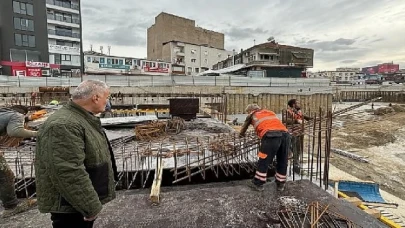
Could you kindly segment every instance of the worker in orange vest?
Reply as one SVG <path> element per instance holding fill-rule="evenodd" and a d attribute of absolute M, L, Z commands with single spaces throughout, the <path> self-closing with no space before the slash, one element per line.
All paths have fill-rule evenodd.
<path fill-rule="evenodd" d="M 303 148 L 302 147 L 304 140 L 304 136 L 301 131 L 301 126 L 300 126 L 303 122 L 304 121 L 308 121 L 314 119 L 310 117 L 303 114 L 298 100 L 294 99 L 292 99 L 288 101 L 287 118 L 287 124 L 291 124 L 293 125 L 292 130 L 292 137 L 291 142 L 293 157 L 293 171 L 297 173 L 301 173 L 300 156 L 303 152 Z"/>
<path fill-rule="evenodd" d="M 243 137 L 250 124 L 254 127 L 256 133 L 261 140 L 261 143 L 258 155 L 259 159 L 257 169 L 253 180 L 248 184 L 254 189 L 260 191 L 264 190 L 263 186 L 267 180 L 267 175 L 268 167 L 276 156 L 277 161 L 275 178 L 278 192 L 284 190 L 287 178 L 288 152 L 290 137 L 287 129 L 282 122 L 276 115 L 274 112 L 265 109 L 261 109 L 257 104 L 249 104 L 246 109 L 246 112 L 249 113 L 240 132 L 240 136 Z"/>

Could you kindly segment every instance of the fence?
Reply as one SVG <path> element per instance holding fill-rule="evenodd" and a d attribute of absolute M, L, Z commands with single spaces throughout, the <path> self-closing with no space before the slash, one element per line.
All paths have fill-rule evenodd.
<path fill-rule="evenodd" d="M 113 86 L 143 87 L 144 86 L 168 86 L 191 85 L 225 86 L 274 87 L 299 87 L 303 89 L 308 88 L 323 88 L 330 87 L 328 79 L 293 78 L 255 78 L 236 76 L 231 75 L 225 76 L 135 76 L 113 75 L 88 75 L 83 76 L 83 80 L 94 79 L 105 81 L 108 85 Z M 39 77 L 28 77 L 6 76 L 0 76 L 0 86 L 27 87 L 54 86 L 76 86 L 81 82 L 81 78 Z"/>

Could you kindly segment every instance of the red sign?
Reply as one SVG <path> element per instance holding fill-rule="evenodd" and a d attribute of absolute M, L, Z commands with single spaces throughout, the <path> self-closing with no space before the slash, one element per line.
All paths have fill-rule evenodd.
<path fill-rule="evenodd" d="M 146 66 L 142 68 L 145 70 L 143 71 L 148 72 L 153 72 L 164 73 L 168 73 L 169 71 L 169 69 L 167 68 L 165 68 L 151 67 Z"/>
<path fill-rule="evenodd" d="M 28 69 L 24 66 L 12 66 L 13 77 L 14 76 L 26 76 L 27 72 L 26 74 L 26 69 Z"/>
<path fill-rule="evenodd" d="M 41 68 L 27 68 L 27 76 L 36 77 L 41 77 L 42 75 L 42 73 Z"/>
<path fill-rule="evenodd" d="M 385 63 L 386 64 L 382 64 L 378 65 L 378 73 L 395 73 L 399 71 L 399 64 L 395 64 Z"/>

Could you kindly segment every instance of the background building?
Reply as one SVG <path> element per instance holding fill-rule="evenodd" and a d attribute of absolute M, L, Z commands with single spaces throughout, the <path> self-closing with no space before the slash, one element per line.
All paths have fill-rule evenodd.
<path fill-rule="evenodd" d="M 11 75 L 30 76 L 49 76 L 53 74 L 58 75 L 65 73 L 70 76 L 74 73 L 78 73 L 81 67 L 80 48 L 81 39 L 80 30 L 80 9 L 78 0 L 0 0 L 0 63 L 3 67 L 3 74 Z"/>
<path fill-rule="evenodd" d="M 52 64 L 56 64 L 61 65 L 61 74 L 70 74 L 71 71 L 74 74 L 79 74 L 81 67 L 81 25 L 80 5 L 78 0 L 46 0 L 47 14 L 47 27 L 49 55 L 49 62 Z"/>
<path fill-rule="evenodd" d="M 237 71 L 243 71 L 243 74 L 249 75 L 261 75 L 265 77 L 303 77 L 307 68 L 313 68 L 314 49 L 311 49 L 278 44 L 273 40 L 268 42 L 256 45 L 246 50 L 241 50 L 241 52 L 232 56 L 225 60 L 217 63 L 213 67 L 214 70 L 219 70 L 236 65 L 240 67 L 232 67 Z"/>
<path fill-rule="evenodd" d="M 225 59 L 233 53 L 224 50 L 224 34 L 208 30 L 195 26 L 195 21 L 163 12 L 155 17 L 155 23 L 147 31 L 147 60 L 160 60 L 172 63 L 173 71 L 174 74 L 192 74 L 201 72 L 211 68 L 214 63 Z"/>
<path fill-rule="evenodd" d="M 113 56 L 100 53 L 92 51 L 84 52 L 84 66 L 86 74 L 104 74 L 102 75 L 110 74 L 143 75 L 141 74 L 150 75 L 169 75 L 171 72 L 171 64 L 166 62 L 151 61 L 143 59 L 126 57 Z"/>

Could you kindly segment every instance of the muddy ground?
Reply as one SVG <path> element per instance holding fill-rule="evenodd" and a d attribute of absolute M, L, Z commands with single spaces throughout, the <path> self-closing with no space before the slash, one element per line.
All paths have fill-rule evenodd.
<path fill-rule="evenodd" d="M 331 163 L 338 168 L 362 180 L 375 182 L 380 184 L 380 188 L 400 198 L 405 199 L 405 153 L 404 149 L 405 143 L 405 112 L 396 112 L 383 115 L 375 115 L 370 105 L 350 112 L 336 119 L 333 131 L 332 144 L 332 148 L 341 149 L 365 157 L 370 163 L 362 163 L 336 154 L 332 154 Z M 380 104 L 381 107 L 389 104 Z M 379 106 L 374 106 L 376 110 Z"/>

